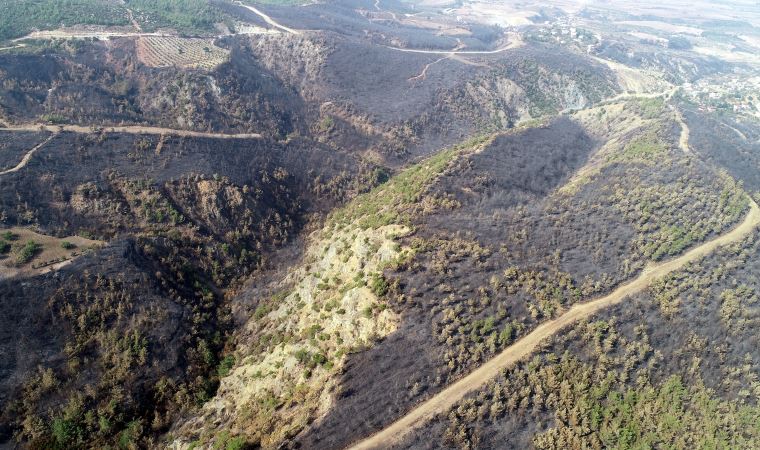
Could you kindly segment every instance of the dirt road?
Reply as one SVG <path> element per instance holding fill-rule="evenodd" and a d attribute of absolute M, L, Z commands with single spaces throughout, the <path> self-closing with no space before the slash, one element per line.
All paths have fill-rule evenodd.
<path fill-rule="evenodd" d="M 141 25 L 137 22 L 135 18 L 132 10 L 128 8 L 126 8 L 130 22 L 137 32 L 142 33 L 143 31 Z"/>
<path fill-rule="evenodd" d="M 0 47 L 0 51 L 16 49 L 17 48 L 21 48 L 27 46 L 24 44 L 17 44 L 17 45 L 6 47 Z"/>
<path fill-rule="evenodd" d="M 739 241 L 749 235 L 760 222 L 760 209 L 754 201 L 750 200 L 750 210 L 743 222 L 732 230 L 691 250 L 677 258 L 657 264 L 648 266 L 638 278 L 617 288 L 611 293 L 601 298 L 573 306 L 557 318 L 544 323 L 480 367 L 415 408 L 399 420 L 372 436 L 352 446 L 352 449 L 388 448 L 401 442 L 408 433 L 427 422 L 436 415 L 447 411 L 467 394 L 477 389 L 498 376 L 500 372 L 533 352 L 541 341 L 555 334 L 576 321 L 587 318 L 605 308 L 621 302 L 629 296 L 643 290 L 654 280 L 670 273 L 714 251 L 717 247 Z"/>
<path fill-rule="evenodd" d="M 38 144 L 30 150 L 25 154 L 20 162 L 15 167 L 2 171 L 0 171 L 0 175 L 4 175 L 10 173 L 16 172 L 25 167 L 35 152 L 52 140 L 55 135 L 54 133 L 42 142 Z"/>
<path fill-rule="evenodd" d="M 425 80 L 426 78 L 428 69 L 432 66 L 444 60 L 449 58 L 451 56 L 445 56 L 440 58 L 433 62 L 426 64 L 423 68 L 421 72 L 417 75 L 408 79 L 407 81 L 412 82 L 420 80 Z"/>
<path fill-rule="evenodd" d="M 666 101 L 669 100 L 676 91 L 682 87 L 680 86 L 674 86 L 670 88 L 663 91 L 652 92 L 646 93 L 624 93 L 618 94 L 612 97 L 603 100 L 599 103 L 610 103 L 626 99 L 637 99 L 635 98 L 651 99 L 661 97 Z"/>
<path fill-rule="evenodd" d="M 139 32 L 103 31 L 75 30 L 60 29 L 56 30 L 36 31 L 22 37 L 14 39 L 12 42 L 21 42 L 27 40 L 71 39 L 88 39 L 95 38 L 101 40 L 108 40 L 113 38 L 132 37 L 176 37 L 176 34 L 152 32 L 151 33 Z"/>
<path fill-rule="evenodd" d="M 0 127 L 0 131 L 39 131 L 62 132 L 69 132 L 87 134 L 100 132 L 111 133 L 143 134 L 154 135 L 172 135 L 186 137 L 203 137 L 219 139 L 261 139 L 262 135 L 255 133 L 247 133 L 231 134 L 193 131 L 172 129 L 159 127 L 141 126 L 99 126 L 95 128 L 77 125 L 58 125 L 36 124 L 25 124 L 14 126 Z"/>
<path fill-rule="evenodd" d="M 247 9 L 253 12 L 258 15 L 267 23 L 272 26 L 288 33 L 297 35 L 301 34 L 301 31 L 281 25 L 269 16 L 255 7 L 245 4 L 240 1 L 235 2 L 242 7 Z"/>
<path fill-rule="evenodd" d="M 473 51 L 463 50 L 432 50 L 414 49 L 386 46 L 386 48 L 398 51 L 412 53 L 432 54 L 443 55 L 480 55 L 495 54 L 520 47 L 523 43 L 516 34 L 511 34 L 512 38 L 508 44 L 495 50 L 484 51 L 471 50 Z"/>
<path fill-rule="evenodd" d="M 46 144 L 59 132 L 69 132 L 87 134 L 102 132 L 111 133 L 143 134 L 164 136 L 171 135 L 186 137 L 202 137 L 218 139 L 259 139 L 263 137 L 259 134 L 254 133 L 238 134 L 232 134 L 212 133 L 170 129 L 157 127 L 129 126 L 122 126 L 95 128 L 73 125 L 59 125 L 28 124 L 24 125 L 0 127 L 0 131 L 17 131 L 21 132 L 36 131 L 48 131 L 54 133 L 44 141 L 37 145 L 26 153 L 20 162 L 14 167 L 0 172 L 0 176 L 10 173 L 15 172 L 25 167 L 33 155 L 42 147 Z"/>
<path fill-rule="evenodd" d="M 683 119 L 680 113 L 673 107 L 675 118 L 681 129 L 679 137 L 679 148 L 685 153 L 691 153 L 691 150 L 689 146 L 690 130 L 688 126 Z"/>

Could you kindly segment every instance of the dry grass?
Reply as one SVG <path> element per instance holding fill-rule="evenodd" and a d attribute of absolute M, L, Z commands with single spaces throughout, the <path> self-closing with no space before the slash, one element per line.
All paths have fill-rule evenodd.
<path fill-rule="evenodd" d="M 105 245 L 100 241 L 87 239 L 79 236 L 60 238 L 40 234 L 26 228 L 15 227 L 8 229 L 0 229 L 0 236 L 10 233 L 12 239 L 0 238 L 0 243 L 8 242 L 11 246 L 11 250 L 4 254 L 0 254 L 0 279 L 16 276 L 31 276 L 56 270 L 91 249 Z M 31 240 L 41 247 L 31 259 L 19 265 L 18 256 L 22 248 Z M 64 248 L 64 242 L 69 243 L 68 248 Z"/>

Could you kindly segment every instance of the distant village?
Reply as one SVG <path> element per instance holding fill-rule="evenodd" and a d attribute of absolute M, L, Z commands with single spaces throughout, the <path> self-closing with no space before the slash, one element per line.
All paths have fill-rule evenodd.
<path fill-rule="evenodd" d="M 753 115 L 760 118 L 760 77 L 747 77 L 744 73 L 722 77 L 718 80 L 704 79 L 692 84 L 688 83 L 682 86 L 682 94 L 691 101 L 698 104 L 701 111 L 711 112 L 716 111 L 723 111 Z"/>

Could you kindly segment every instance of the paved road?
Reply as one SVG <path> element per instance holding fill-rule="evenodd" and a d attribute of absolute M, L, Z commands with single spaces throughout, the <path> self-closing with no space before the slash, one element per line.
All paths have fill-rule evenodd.
<path fill-rule="evenodd" d="M 454 383 L 418 406 L 393 424 L 368 438 L 353 445 L 351 449 L 364 449 L 387 448 L 399 443 L 412 431 L 428 421 L 438 414 L 446 412 L 469 393 L 479 388 L 498 376 L 503 369 L 509 367 L 532 353 L 541 341 L 557 333 L 577 321 L 587 318 L 608 307 L 621 302 L 629 296 L 642 291 L 654 280 L 670 273 L 714 251 L 717 247 L 736 242 L 741 240 L 751 233 L 760 222 L 760 209 L 754 201 L 750 200 L 750 210 L 743 222 L 732 230 L 691 250 L 677 258 L 647 267 L 638 278 L 617 288 L 611 293 L 601 298 L 573 306 L 557 318 L 544 323 L 465 377 Z"/>

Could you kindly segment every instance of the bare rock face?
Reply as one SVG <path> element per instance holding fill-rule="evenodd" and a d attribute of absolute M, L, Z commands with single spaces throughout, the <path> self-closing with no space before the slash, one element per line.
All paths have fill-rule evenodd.
<path fill-rule="evenodd" d="M 253 36 L 246 42 L 247 48 L 256 58 L 262 66 L 281 77 L 288 85 L 298 88 L 302 95 L 310 100 L 316 100 L 324 95 L 317 89 L 324 83 L 323 74 L 323 69 L 334 45 L 331 41 L 330 37 L 323 34 L 297 35 L 282 33 L 278 34 Z"/>

